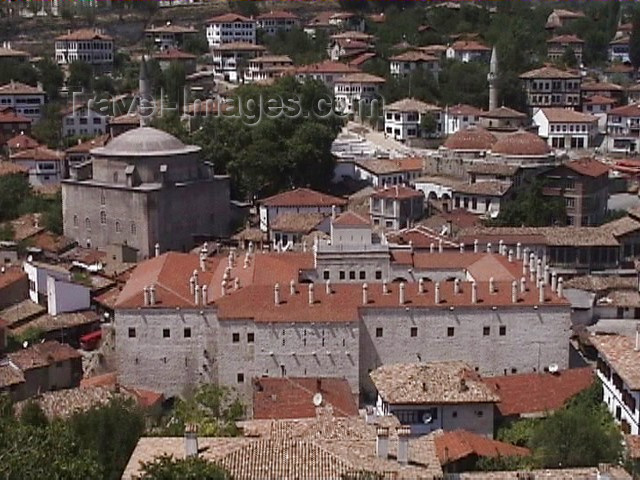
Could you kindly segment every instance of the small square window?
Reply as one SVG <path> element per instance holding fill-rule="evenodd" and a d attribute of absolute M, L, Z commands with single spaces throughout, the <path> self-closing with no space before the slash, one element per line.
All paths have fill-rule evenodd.
<path fill-rule="evenodd" d="M 452 418 L 457 418 L 458 414 L 457 411 L 453 411 L 452 414 Z"/>
<path fill-rule="evenodd" d="M 410 332 L 410 336 L 413 337 L 417 337 L 418 332 L 418 328 L 416 327 L 411 327 Z"/>
<path fill-rule="evenodd" d="M 323 273 L 323 279 L 326 280 L 330 280 L 330 272 L 329 270 L 325 270 Z"/>
<path fill-rule="evenodd" d="M 501 336 L 505 336 L 506 334 L 506 326 L 500 326 L 499 329 L 499 335 Z"/>
<path fill-rule="evenodd" d="M 129 328 L 128 331 L 128 337 L 131 338 L 136 338 L 136 329 L 134 328 Z"/>
<path fill-rule="evenodd" d="M 359 274 L 359 279 L 362 280 L 366 280 L 366 272 L 364 271 L 360 271 Z"/>
<path fill-rule="evenodd" d="M 376 280 L 381 280 L 382 278 L 382 271 L 379 270 L 375 272 L 375 276 Z"/>
<path fill-rule="evenodd" d="M 481 418 L 482 416 L 483 418 L 484 412 L 481 410 L 480 410 L 476 411 L 476 413 L 477 417 Z"/>
<path fill-rule="evenodd" d="M 379 338 L 383 337 L 383 328 L 381 327 L 377 327 L 375 333 L 377 338 Z"/>
<path fill-rule="evenodd" d="M 232 343 L 239 343 L 240 341 L 240 334 L 238 333 L 233 333 L 232 336 Z"/>
<path fill-rule="evenodd" d="M 449 337 L 453 337 L 455 332 L 455 331 L 454 327 L 448 327 L 447 330 L 447 336 Z"/>
<path fill-rule="evenodd" d="M 484 327 L 483 328 L 483 336 L 489 336 L 490 334 L 490 327 L 486 326 Z"/>
<path fill-rule="evenodd" d="M 345 271 L 340 271 L 339 274 L 339 279 L 341 280 L 345 280 L 346 276 L 346 275 Z"/>
<path fill-rule="evenodd" d="M 354 271 L 350 271 L 349 274 L 349 279 L 351 280 L 355 280 L 356 278 L 356 272 Z"/>
<path fill-rule="evenodd" d="M 187 327 L 185 328 L 184 329 L 184 338 L 191 338 L 191 328 Z"/>
<path fill-rule="evenodd" d="M 255 339 L 255 334 L 252 332 L 247 334 L 247 343 L 254 343 Z"/>
<path fill-rule="evenodd" d="M 240 384 L 244 383 L 244 374 L 242 373 L 238 373 L 237 376 L 237 383 Z"/>
<path fill-rule="evenodd" d="M 164 329 L 163 330 L 163 338 L 170 338 L 170 329 L 166 328 Z"/>
<path fill-rule="evenodd" d="M 516 368 L 512 368 L 511 371 L 512 374 L 517 374 L 517 370 Z"/>

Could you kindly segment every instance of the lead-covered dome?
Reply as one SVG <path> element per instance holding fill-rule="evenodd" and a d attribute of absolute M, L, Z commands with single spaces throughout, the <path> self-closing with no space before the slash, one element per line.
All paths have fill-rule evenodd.
<path fill-rule="evenodd" d="M 116 137 L 105 146 L 93 149 L 90 153 L 101 156 L 125 156 L 129 157 L 142 156 L 158 156 L 179 155 L 197 152 L 201 149 L 198 146 L 186 145 L 174 136 L 166 132 L 150 127 L 141 127 L 126 132 Z"/>

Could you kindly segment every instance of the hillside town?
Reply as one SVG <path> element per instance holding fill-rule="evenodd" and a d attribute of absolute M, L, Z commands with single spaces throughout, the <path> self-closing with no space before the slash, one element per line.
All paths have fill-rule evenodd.
<path fill-rule="evenodd" d="M 429 1 L 327 0 L 6 0 L 0 12 L 0 477 L 87 479 L 292 479 L 628 480 L 640 478 L 640 8 L 637 2 L 578 0 Z"/>

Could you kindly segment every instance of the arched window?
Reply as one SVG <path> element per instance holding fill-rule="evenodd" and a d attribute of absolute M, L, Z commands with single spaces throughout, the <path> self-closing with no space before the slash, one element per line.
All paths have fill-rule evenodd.
<path fill-rule="evenodd" d="M 131 234 L 135 236 L 137 231 L 135 222 L 132 222 L 131 225 Z"/>
<path fill-rule="evenodd" d="M 121 226 L 119 221 L 116 221 L 115 226 L 116 233 L 120 233 L 121 231 Z"/>
<path fill-rule="evenodd" d="M 104 190 L 101 190 L 100 201 L 101 201 L 101 205 L 105 205 L 106 203 L 106 196 Z"/>
<path fill-rule="evenodd" d="M 91 222 L 89 218 L 87 217 L 85 220 L 85 227 L 87 231 L 91 231 Z"/>
<path fill-rule="evenodd" d="M 104 225 L 107 223 L 107 218 L 106 213 L 105 211 L 101 211 L 100 214 L 100 222 L 103 226 Z"/>

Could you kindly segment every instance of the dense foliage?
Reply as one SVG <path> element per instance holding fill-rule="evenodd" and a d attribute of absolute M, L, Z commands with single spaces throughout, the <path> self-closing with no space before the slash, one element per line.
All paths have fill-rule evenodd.
<path fill-rule="evenodd" d="M 544 197 L 543 192 L 544 182 L 537 180 L 526 188 L 519 191 L 514 198 L 501 208 L 499 215 L 495 221 L 491 222 L 495 226 L 510 226 L 517 227 L 524 226 L 537 227 L 559 225 L 566 225 L 566 207 L 563 198 Z"/>
<path fill-rule="evenodd" d="M 185 480 L 228 480 L 232 478 L 225 470 L 213 463 L 198 457 L 183 459 L 176 459 L 170 456 L 161 456 L 153 461 L 142 464 L 142 480 L 174 480 L 178 479 Z"/>

